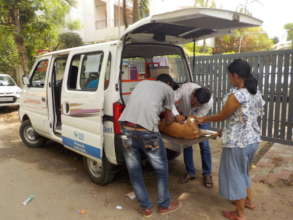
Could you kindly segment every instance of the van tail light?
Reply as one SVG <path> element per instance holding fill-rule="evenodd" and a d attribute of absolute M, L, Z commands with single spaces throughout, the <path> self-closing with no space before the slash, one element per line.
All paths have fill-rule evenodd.
<path fill-rule="evenodd" d="M 119 122 L 119 119 L 123 111 L 124 107 L 124 105 L 123 105 L 119 102 L 115 102 L 113 105 L 113 117 L 114 129 L 114 133 L 116 134 L 120 134 L 122 133 L 121 130 Z"/>

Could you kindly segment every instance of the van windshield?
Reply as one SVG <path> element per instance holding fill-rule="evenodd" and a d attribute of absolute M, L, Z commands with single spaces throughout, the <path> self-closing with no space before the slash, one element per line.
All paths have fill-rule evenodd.
<path fill-rule="evenodd" d="M 158 75 L 163 74 L 169 74 L 174 80 L 176 82 L 180 84 L 190 81 L 189 72 L 186 60 L 183 53 L 182 49 L 179 47 L 171 45 L 155 44 L 133 44 L 126 46 L 123 52 L 122 69 L 122 80 L 134 80 L 151 79 L 155 79 Z"/>
<path fill-rule="evenodd" d="M 11 77 L 7 76 L 0 76 L 0 86 L 15 86 L 15 83 Z"/>

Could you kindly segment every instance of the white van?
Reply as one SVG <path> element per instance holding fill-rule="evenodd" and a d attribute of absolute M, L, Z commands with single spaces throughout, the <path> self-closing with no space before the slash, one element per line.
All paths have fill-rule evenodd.
<path fill-rule="evenodd" d="M 0 74 L 0 107 L 9 106 L 18 106 L 19 104 L 19 99 L 21 91 L 21 90 L 17 85 L 13 78 L 7 74 Z"/>
<path fill-rule="evenodd" d="M 68 49 L 49 53 L 38 57 L 29 76 L 24 79 L 25 87 L 22 95 L 19 113 L 21 121 L 20 135 L 24 143 L 30 147 L 39 147 L 46 138 L 61 143 L 67 148 L 84 156 L 84 163 L 89 175 L 94 182 L 101 185 L 109 183 L 114 177 L 113 167 L 124 162 L 121 150 L 121 132 L 118 122 L 119 117 L 130 93 L 138 82 L 145 79 L 152 80 L 160 73 L 169 73 L 179 84 L 193 80 L 188 63 L 183 50 L 178 44 L 226 33 L 235 28 L 261 25 L 261 21 L 246 15 L 223 10 L 213 9 L 190 8 L 147 17 L 128 27 L 122 35 L 120 40 Z M 173 151 L 173 157 L 179 154 Z"/>

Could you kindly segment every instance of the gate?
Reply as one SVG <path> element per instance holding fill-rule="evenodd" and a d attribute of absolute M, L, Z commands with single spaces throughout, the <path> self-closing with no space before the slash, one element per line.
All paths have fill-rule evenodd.
<path fill-rule="evenodd" d="M 265 101 L 264 113 L 260 120 L 260 122 L 262 133 L 262 139 L 267 141 L 280 143 L 284 144 L 293 145 L 293 139 L 292 135 L 293 125 L 293 50 L 284 50 L 280 51 L 272 51 L 226 55 L 196 56 L 194 62 L 193 81 L 203 86 L 210 88 L 213 93 L 214 99 L 214 103 L 211 114 L 214 114 L 220 111 L 223 105 L 223 98 L 229 90 L 227 67 L 234 59 L 240 58 L 248 61 L 252 68 L 252 73 L 258 80 L 258 87 L 262 93 Z M 222 122 L 216 122 L 212 123 L 212 128 L 217 129 L 221 129 L 226 125 L 227 121 Z M 190 63 L 193 64 L 193 57 L 190 57 Z"/>

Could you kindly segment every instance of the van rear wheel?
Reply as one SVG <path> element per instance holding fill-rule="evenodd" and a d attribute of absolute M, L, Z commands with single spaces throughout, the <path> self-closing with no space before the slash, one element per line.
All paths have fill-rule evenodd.
<path fill-rule="evenodd" d="M 20 127 L 19 132 L 21 138 L 24 144 L 28 147 L 35 148 L 40 147 L 44 144 L 45 140 L 45 138 L 44 138 L 37 133 L 32 126 L 30 121 L 28 120 L 24 120 L 26 121 L 23 121 Z"/>
<path fill-rule="evenodd" d="M 113 180 L 115 175 L 114 170 L 114 165 L 109 162 L 105 154 L 103 154 L 103 156 L 102 160 L 99 160 L 97 161 L 87 157 L 83 157 L 84 166 L 91 180 L 96 184 L 101 185 L 105 185 L 109 183 Z"/>

